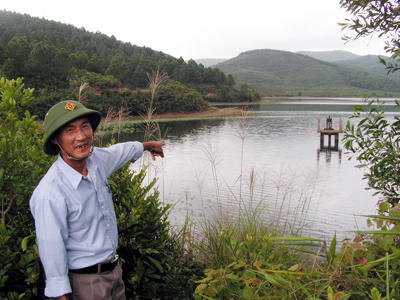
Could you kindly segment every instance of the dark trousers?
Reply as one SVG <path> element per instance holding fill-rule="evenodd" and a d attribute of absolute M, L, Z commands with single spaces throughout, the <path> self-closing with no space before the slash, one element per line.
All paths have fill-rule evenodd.
<path fill-rule="evenodd" d="M 69 299 L 74 300 L 126 300 L 124 284 L 122 280 L 122 270 L 119 264 L 111 271 L 95 274 L 85 274 L 69 273 L 69 276 L 72 289 L 72 294 L 69 294 Z"/>

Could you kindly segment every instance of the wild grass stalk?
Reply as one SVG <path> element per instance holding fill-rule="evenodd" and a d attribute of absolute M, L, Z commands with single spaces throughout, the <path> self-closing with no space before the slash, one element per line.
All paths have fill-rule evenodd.
<path fill-rule="evenodd" d="M 150 91 L 151 97 L 149 105 L 146 110 L 146 113 L 141 115 L 144 122 L 141 124 L 144 134 L 144 141 L 154 140 L 163 141 L 168 131 L 167 130 L 163 133 L 158 122 L 154 118 L 156 107 L 154 107 L 154 102 L 156 99 L 157 93 L 167 81 L 169 77 L 165 71 L 160 71 L 159 67 L 158 67 L 150 73 L 147 73 L 148 80 L 148 84 Z M 151 165 L 153 161 L 149 160 L 142 160 L 142 164 Z M 158 170 L 153 164 L 153 169 L 155 173 L 154 176 L 156 178 Z M 161 161 L 161 171 L 164 172 L 163 161 Z M 162 181 L 162 190 L 165 191 L 164 181 Z M 151 181 L 150 176 L 147 176 L 149 182 Z"/>
<path fill-rule="evenodd" d="M 241 110 L 241 116 L 238 118 L 233 119 L 234 121 L 238 120 L 236 125 L 237 132 L 240 138 L 241 142 L 241 149 L 240 164 L 239 185 L 240 185 L 239 190 L 239 197 L 242 198 L 242 193 L 241 195 L 242 189 L 243 176 L 244 156 L 244 147 L 246 138 L 249 136 L 249 129 L 248 118 L 250 111 L 247 107 Z"/>
<path fill-rule="evenodd" d="M 148 85 L 150 89 L 151 98 L 150 103 L 146 110 L 146 113 L 142 115 L 144 121 L 144 126 L 145 140 L 150 140 L 154 135 L 159 135 L 156 137 L 161 138 L 162 136 L 159 125 L 159 123 L 154 121 L 154 116 L 156 109 L 154 106 L 154 102 L 156 98 L 157 93 L 163 85 L 165 83 L 166 83 L 169 77 L 165 71 L 160 71 L 158 66 L 157 69 L 152 71 L 151 73 L 147 73 L 148 81 Z"/>
<path fill-rule="evenodd" d="M 221 160 L 221 156 L 224 150 L 219 148 L 218 139 L 214 142 L 211 138 L 209 134 L 207 134 L 203 141 L 203 145 L 202 145 L 201 149 L 207 160 L 210 164 L 214 185 L 214 189 L 216 197 L 216 203 L 221 210 L 220 185 L 218 176 L 217 167 Z"/>
<path fill-rule="evenodd" d="M 90 86 L 88 82 L 84 82 L 86 83 L 81 84 L 79 88 L 78 97 L 78 102 L 82 103 L 82 104 L 86 102 L 87 93 Z"/>

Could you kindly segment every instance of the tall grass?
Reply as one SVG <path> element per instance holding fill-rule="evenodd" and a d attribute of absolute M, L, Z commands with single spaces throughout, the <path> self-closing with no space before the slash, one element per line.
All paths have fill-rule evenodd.
<path fill-rule="evenodd" d="M 201 149 L 210 170 L 213 184 L 214 204 L 208 207 L 204 200 L 206 171 L 204 166 L 192 166 L 195 175 L 196 199 L 201 202 L 202 209 L 198 214 L 187 205 L 183 226 L 179 227 L 181 247 L 193 253 L 211 269 L 230 264 L 235 247 L 227 242 L 227 236 L 238 244 L 252 240 L 262 244 L 265 236 L 290 235 L 299 236 L 312 225 L 319 199 L 320 170 L 311 170 L 307 172 L 292 171 L 282 168 L 277 172 L 252 168 L 245 175 L 243 170 L 248 169 L 244 158 L 245 144 L 252 133 L 252 129 L 248 110 L 243 110 L 242 116 L 234 119 L 235 130 L 240 140 L 240 163 L 239 172 L 233 184 L 229 185 L 223 178 L 219 178 L 220 171 L 219 167 L 226 149 L 218 143 L 218 139 L 213 139 L 208 135 L 204 138 Z M 186 199 L 187 204 L 190 199 Z"/>

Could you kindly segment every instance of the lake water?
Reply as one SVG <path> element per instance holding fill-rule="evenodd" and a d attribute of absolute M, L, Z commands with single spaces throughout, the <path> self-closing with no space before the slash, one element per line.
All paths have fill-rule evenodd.
<path fill-rule="evenodd" d="M 317 132 L 318 118 L 321 118 L 321 128 L 325 128 L 327 116 L 331 116 L 334 129 L 338 129 L 341 118 L 344 126 L 352 114 L 351 110 L 354 105 L 363 103 L 361 99 L 276 99 L 264 104 L 250 106 L 252 114 L 246 119 L 239 118 L 161 123 L 161 128 L 169 130 L 165 137 L 165 158 L 152 163 L 147 155 L 132 167 L 137 170 L 143 163 L 150 164 L 149 177 L 158 176 L 162 202 L 175 204 L 171 217 L 172 224 L 181 224 L 189 211 L 192 221 L 199 217 L 206 216 L 213 211 L 222 211 L 225 217 L 236 218 L 243 207 L 261 212 L 261 217 L 267 222 L 271 220 L 281 225 L 286 223 L 291 225 L 303 235 L 331 239 L 336 233 L 339 240 L 352 236 L 348 231 L 366 229 L 366 218 L 357 215 L 375 214 L 378 197 L 372 197 L 373 191 L 366 190 L 367 182 L 362 180 L 363 170 L 355 168 L 355 160 L 348 160 L 348 156 L 340 143 L 338 151 L 320 149 L 320 136 Z M 141 140 L 140 135 L 134 134 L 130 136 L 121 136 L 119 140 Z M 392 99 L 386 99 L 388 111 L 394 111 Z M 395 113 L 389 112 L 387 117 L 391 119 Z"/>

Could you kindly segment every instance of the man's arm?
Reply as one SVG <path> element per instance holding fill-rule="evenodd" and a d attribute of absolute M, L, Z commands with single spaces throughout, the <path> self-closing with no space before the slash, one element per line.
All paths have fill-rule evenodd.
<path fill-rule="evenodd" d="M 142 143 L 143 145 L 144 150 L 146 150 L 150 152 L 152 156 L 152 158 L 154 161 L 156 156 L 164 157 L 163 148 L 162 148 L 165 144 L 165 143 L 161 141 L 158 141 L 154 142 L 146 142 Z"/>
<path fill-rule="evenodd" d="M 68 265 L 67 252 L 65 246 L 65 241 L 68 234 L 68 228 L 65 208 L 56 204 L 52 201 L 47 199 L 39 199 L 33 198 L 30 203 L 31 211 L 35 220 L 36 235 L 39 247 L 39 253 L 46 275 L 46 282 L 45 295 L 49 298 L 67 294 L 71 292 L 71 288 L 68 276 Z M 52 197 L 57 198 L 57 193 L 52 190 Z"/>
<path fill-rule="evenodd" d="M 57 297 L 54 299 L 59 300 L 68 300 L 68 296 L 66 295 L 62 295 L 64 296 Z"/>

